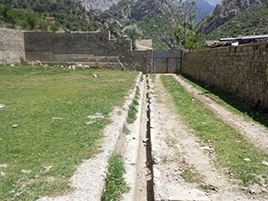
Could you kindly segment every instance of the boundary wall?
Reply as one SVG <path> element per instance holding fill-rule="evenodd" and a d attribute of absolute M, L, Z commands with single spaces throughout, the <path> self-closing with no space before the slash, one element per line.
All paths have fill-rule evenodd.
<path fill-rule="evenodd" d="M 0 64 L 12 64 L 21 63 L 21 60 L 35 61 L 38 60 L 45 64 L 52 64 L 69 65 L 79 63 L 91 66 L 98 66 L 102 67 L 122 70 L 124 69 L 141 71 L 147 74 L 154 72 L 153 61 L 153 50 L 139 51 L 131 51 L 131 40 L 110 40 L 110 35 L 109 31 L 95 32 L 22 32 L 14 30 L 0 28 Z M 248 44 L 234 47 L 228 47 L 192 52 L 183 51 L 182 60 L 182 74 L 189 75 L 196 79 L 237 95 L 243 99 L 250 103 L 255 103 L 260 99 L 264 107 L 268 108 L 268 42 Z"/>
<path fill-rule="evenodd" d="M 24 32 L 8 29 L 1 28 L 0 31 L 0 65 L 2 64 L 21 63 L 21 60 L 24 60 L 25 58 L 24 43 Z"/>
<path fill-rule="evenodd" d="M 242 45 L 234 47 L 228 47 L 192 52 L 183 52 L 182 70 L 182 74 L 189 75 L 198 80 L 204 81 L 206 83 L 237 95 L 243 99 L 250 103 L 256 103 L 259 99 L 262 101 L 261 106 L 268 108 L 268 45 L 267 41 L 262 43 L 258 43 Z"/>
<path fill-rule="evenodd" d="M 131 51 L 132 42 L 130 39 L 122 40 L 110 40 L 110 31 L 92 32 L 21 32 L 14 30 L 0 28 L 0 60 L 2 64 L 14 64 L 21 63 L 21 60 L 34 61 L 39 61 L 44 64 L 70 65 L 80 63 L 85 65 L 122 70 L 123 69 L 136 70 L 141 71 L 144 73 L 152 73 L 152 64 L 151 60 L 153 52 L 152 50 L 142 51 Z"/>

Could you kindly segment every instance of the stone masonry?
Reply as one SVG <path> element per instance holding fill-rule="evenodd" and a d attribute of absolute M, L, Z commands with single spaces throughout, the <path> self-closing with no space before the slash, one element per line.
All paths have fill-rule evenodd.
<path fill-rule="evenodd" d="M 21 63 L 21 59 L 25 59 L 24 42 L 24 34 L 23 32 L 14 30 L 1 28 L 0 31 L 0 65 L 3 64 L 9 64 L 13 63 L 14 64 Z"/>
<path fill-rule="evenodd" d="M 255 103 L 260 99 L 262 102 L 262 106 L 268 107 L 268 42 L 264 43 L 250 44 L 233 47 L 228 47 L 192 52 L 184 52 L 183 58 L 182 71 L 183 74 L 189 75 L 196 79 L 217 87 L 219 88 L 237 95 L 248 102 Z"/>

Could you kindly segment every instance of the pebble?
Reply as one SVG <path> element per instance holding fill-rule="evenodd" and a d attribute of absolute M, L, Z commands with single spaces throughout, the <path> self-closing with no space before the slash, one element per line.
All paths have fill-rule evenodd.
<path fill-rule="evenodd" d="M 25 169 L 21 170 L 21 173 L 27 173 L 28 174 L 32 172 L 32 170 L 23 170 Z"/>
<path fill-rule="evenodd" d="M 2 172 L 0 172 L 0 176 L 3 177 L 7 176 L 6 175 L 6 173 Z"/>
<path fill-rule="evenodd" d="M 268 166 L 268 162 L 264 161 L 263 160 L 262 164 Z"/>
<path fill-rule="evenodd" d="M 14 128 L 17 128 L 18 126 L 19 125 L 15 124 L 11 126 Z"/>
<path fill-rule="evenodd" d="M 97 75 L 95 74 L 92 75 L 94 76 L 92 77 L 97 78 Z"/>
<path fill-rule="evenodd" d="M 142 142 L 144 143 L 147 143 L 148 139 L 149 138 L 145 138 L 145 140 L 144 138 Z"/>
<path fill-rule="evenodd" d="M 251 189 L 249 191 L 250 194 L 255 194 L 256 193 L 255 190 Z"/>
<path fill-rule="evenodd" d="M 252 162 L 251 161 L 249 158 L 245 158 L 244 161 L 248 162 Z"/>
<path fill-rule="evenodd" d="M 0 164 L 0 168 L 7 168 L 9 166 L 6 164 Z"/>

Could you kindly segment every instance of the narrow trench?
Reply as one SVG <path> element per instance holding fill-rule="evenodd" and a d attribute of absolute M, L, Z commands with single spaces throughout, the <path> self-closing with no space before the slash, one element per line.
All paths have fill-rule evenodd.
<path fill-rule="evenodd" d="M 148 139 L 146 149 L 146 160 L 147 168 L 150 170 L 151 174 L 151 179 L 147 181 L 147 201 L 154 201 L 153 182 L 153 161 L 151 153 L 151 134 L 150 130 L 151 126 L 150 115 L 151 111 L 150 110 L 150 103 L 151 105 L 150 99 L 149 92 L 150 94 L 149 77 L 150 76 L 146 75 L 146 91 L 147 109 L 147 113 L 146 132 L 146 138 Z"/>

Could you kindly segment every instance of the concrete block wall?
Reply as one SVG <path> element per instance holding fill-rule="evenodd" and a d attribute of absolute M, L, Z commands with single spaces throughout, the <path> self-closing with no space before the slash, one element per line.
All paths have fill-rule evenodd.
<path fill-rule="evenodd" d="M 24 33 L 20 31 L 2 28 L 0 28 L 0 65 L 2 64 L 6 65 L 7 64 L 16 64 L 21 63 L 21 59 L 25 59 L 24 42 Z"/>
<path fill-rule="evenodd" d="M 110 61 L 109 57 L 112 58 L 111 63 L 118 58 L 118 55 L 127 53 L 131 52 L 131 40 L 110 40 L 110 34 L 107 30 L 102 32 L 25 32 L 24 36 L 25 46 L 25 50 L 26 60 L 30 61 L 34 61 L 38 60 L 43 63 L 52 64 L 69 64 L 82 63 L 86 64 L 94 62 L 97 60 L 102 60 L 105 64 L 103 57 L 106 57 L 107 66 Z"/>
<path fill-rule="evenodd" d="M 135 51 L 127 52 L 124 54 L 120 54 L 119 58 L 121 62 L 125 65 L 125 67 L 129 70 L 141 71 L 146 74 L 147 73 L 153 73 L 152 70 L 152 62 L 153 56 L 152 58 L 153 52 L 152 50 L 147 50 L 145 51 Z"/>
<path fill-rule="evenodd" d="M 182 70 L 182 74 L 190 75 L 196 79 L 200 80 L 224 90 L 235 94 L 247 101 L 252 103 L 256 103 L 258 99 L 262 100 L 262 105 L 268 109 L 268 42 L 260 43 L 250 44 L 233 47 L 220 48 L 193 52 L 183 52 Z"/>

